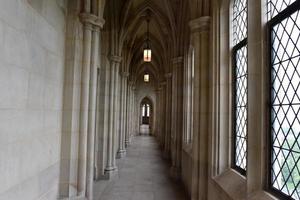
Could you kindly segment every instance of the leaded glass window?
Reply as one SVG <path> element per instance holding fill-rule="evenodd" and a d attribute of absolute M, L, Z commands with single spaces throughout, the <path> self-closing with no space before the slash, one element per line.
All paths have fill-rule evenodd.
<path fill-rule="evenodd" d="M 247 150 L 248 108 L 248 81 L 247 48 L 247 0 L 234 0 L 233 7 L 233 44 L 235 45 L 233 48 L 233 160 L 233 168 L 237 169 L 241 174 L 245 175 L 247 167 Z"/>
<path fill-rule="evenodd" d="M 284 199 L 300 199 L 300 61 L 300 10 L 300 1 L 284 0 L 269 0 L 268 4 L 270 39 L 270 51 L 271 93 L 270 106 L 271 144 L 270 157 L 271 161 L 270 172 L 270 187 L 275 193 Z"/>

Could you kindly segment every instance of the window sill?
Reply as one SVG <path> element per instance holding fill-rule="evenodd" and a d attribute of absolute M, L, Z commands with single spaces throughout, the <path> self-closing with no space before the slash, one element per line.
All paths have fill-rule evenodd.
<path fill-rule="evenodd" d="M 226 171 L 218 176 L 214 177 L 213 179 L 216 184 L 232 199 L 246 199 L 247 193 L 247 185 L 246 178 L 239 174 L 239 173 L 232 169 L 230 169 Z"/>
<path fill-rule="evenodd" d="M 265 191 L 259 191 L 257 192 L 256 192 L 249 196 L 248 200 L 279 200 L 279 199 L 275 197 L 271 194 Z"/>
<path fill-rule="evenodd" d="M 257 191 L 251 194 L 247 194 L 247 182 L 246 177 L 243 176 L 233 169 L 228 169 L 228 170 L 218 176 L 214 177 L 213 180 L 214 184 L 215 184 L 223 191 L 224 191 L 229 198 L 235 200 L 247 199 L 248 200 L 279 200 L 281 199 L 277 198 L 270 193 L 266 191 L 260 190 L 262 191 Z"/>

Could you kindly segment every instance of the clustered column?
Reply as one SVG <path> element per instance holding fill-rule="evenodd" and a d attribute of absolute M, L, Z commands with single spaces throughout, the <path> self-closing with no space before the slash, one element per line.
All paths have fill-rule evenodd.
<path fill-rule="evenodd" d="M 126 120 L 126 128 L 125 141 L 125 145 L 127 148 L 130 144 L 130 139 L 132 128 L 131 124 L 132 118 L 132 91 L 133 83 L 134 82 L 130 81 L 127 87 L 127 98 L 126 115 L 127 115 Z"/>
<path fill-rule="evenodd" d="M 209 40 L 210 20 L 210 16 L 205 16 L 191 21 L 189 25 L 190 25 L 192 36 L 192 45 L 194 46 L 195 54 L 195 58 L 194 62 L 195 66 L 194 89 L 194 105 L 193 118 L 194 122 L 193 133 L 193 155 L 192 188 L 192 200 L 203 200 L 207 199 L 207 189 L 208 167 L 208 125 L 210 116 L 209 115 L 209 93 Z"/>
<path fill-rule="evenodd" d="M 138 132 L 139 124 L 137 123 L 138 117 L 137 109 L 136 96 L 136 88 L 135 84 L 132 88 L 132 92 L 131 97 L 132 100 L 131 105 L 132 110 L 131 113 L 132 117 L 131 126 L 132 127 L 130 139 L 131 141 L 132 139 Z"/>
<path fill-rule="evenodd" d="M 165 75 L 166 79 L 166 107 L 165 105 L 166 110 L 165 111 L 166 115 L 165 120 L 166 118 L 165 131 L 165 140 L 164 145 L 165 143 L 164 150 L 164 154 L 165 158 L 170 158 L 171 144 L 171 115 L 172 95 L 171 97 L 172 91 L 172 73 L 169 73 Z"/>
<path fill-rule="evenodd" d="M 126 154 L 126 135 L 127 129 L 126 131 L 127 115 L 126 109 L 127 105 L 127 80 L 129 75 L 130 74 L 126 72 L 122 72 L 121 75 L 121 102 L 120 100 L 121 108 L 120 120 L 119 143 L 119 147 L 118 151 L 117 158 L 123 158 Z"/>
<path fill-rule="evenodd" d="M 165 141 L 165 139 L 166 123 L 164 123 L 165 121 L 166 114 L 165 110 L 166 106 L 166 80 L 165 82 L 161 82 L 160 85 L 159 92 L 160 96 L 160 100 L 159 102 L 161 110 L 161 114 L 160 119 L 161 119 L 160 124 L 160 128 L 159 126 L 160 131 L 159 140 L 162 147 L 164 147 Z"/>
<path fill-rule="evenodd" d="M 156 111 L 155 118 L 155 129 L 153 133 L 159 141 L 160 143 L 160 129 L 159 129 L 161 121 L 161 110 L 160 103 L 161 99 L 160 92 L 160 88 L 158 88 L 155 90 L 156 96 L 156 100 L 157 104 L 156 102 L 155 113 Z"/>
<path fill-rule="evenodd" d="M 93 165 L 94 159 L 93 160 L 94 153 L 94 145 L 93 145 L 95 130 L 94 126 L 96 117 L 96 99 L 97 77 L 97 67 L 99 59 L 99 32 L 103 25 L 104 21 L 94 14 L 89 14 L 90 10 L 86 8 L 85 13 L 80 14 L 80 19 L 83 24 L 83 51 L 82 58 L 81 81 L 80 113 L 79 130 L 79 148 L 78 171 L 78 196 L 83 196 L 92 197 L 93 168 L 94 164 Z"/>
<path fill-rule="evenodd" d="M 115 174 L 117 170 L 116 161 L 116 156 L 117 150 L 116 148 L 118 143 L 117 138 L 118 123 L 117 118 L 118 114 L 117 109 L 118 111 L 118 82 L 119 70 L 121 59 L 121 57 L 117 56 L 110 56 L 110 61 L 109 92 L 108 90 L 109 96 L 109 100 L 108 104 L 109 104 L 108 124 L 109 124 L 108 128 L 108 132 L 107 141 L 108 141 L 107 148 L 107 161 L 105 171 L 105 176 L 108 180 L 109 179 Z"/>
<path fill-rule="evenodd" d="M 172 80 L 172 110 L 171 133 L 171 143 L 172 161 L 171 174 L 174 178 L 178 179 L 180 178 L 181 168 L 181 161 L 182 139 L 182 123 L 183 117 L 182 119 L 183 103 L 183 96 L 182 92 L 183 88 L 183 57 L 177 57 L 172 60 L 173 67 Z"/>

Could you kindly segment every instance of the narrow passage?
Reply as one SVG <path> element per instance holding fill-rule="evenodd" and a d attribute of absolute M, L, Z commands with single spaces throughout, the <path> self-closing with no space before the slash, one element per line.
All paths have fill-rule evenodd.
<path fill-rule="evenodd" d="M 126 158 L 118 160 L 119 174 L 114 180 L 108 182 L 102 189 L 97 187 L 97 182 L 94 191 L 97 195 L 96 200 L 187 200 L 182 184 L 172 180 L 169 176 L 169 166 L 166 161 L 162 158 L 160 149 L 154 137 L 146 136 L 139 136 L 134 138 L 133 142 L 128 149 Z"/>

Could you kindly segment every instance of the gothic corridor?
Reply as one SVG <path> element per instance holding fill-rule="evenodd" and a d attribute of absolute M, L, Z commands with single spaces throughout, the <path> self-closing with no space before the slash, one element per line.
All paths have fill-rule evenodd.
<path fill-rule="evenodd" d="M 0 200 L 300 200 L 300 0 L 0 0 Z"/>

